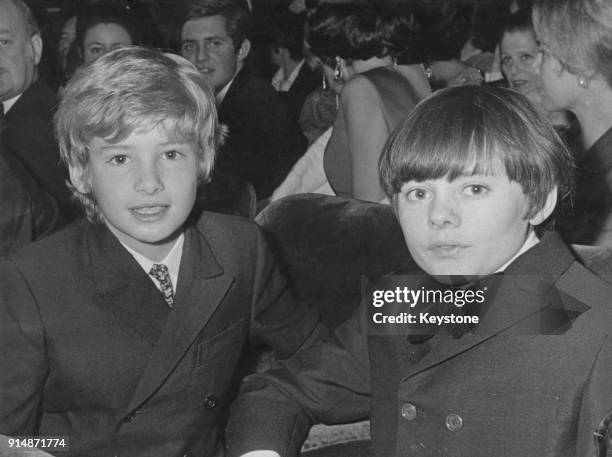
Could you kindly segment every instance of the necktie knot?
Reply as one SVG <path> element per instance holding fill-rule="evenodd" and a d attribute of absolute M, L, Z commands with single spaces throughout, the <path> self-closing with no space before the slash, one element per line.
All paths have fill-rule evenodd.
<path fill-rule="evenodd" d="M 168 269 L 166 265 L 162 264 L 153 264 L 149 272 L 149 274 L 159 282 L 160 289 L 168 306 L 172 308 L 173 304 L 173 297 L 174 293 L 172 283 Z"/>

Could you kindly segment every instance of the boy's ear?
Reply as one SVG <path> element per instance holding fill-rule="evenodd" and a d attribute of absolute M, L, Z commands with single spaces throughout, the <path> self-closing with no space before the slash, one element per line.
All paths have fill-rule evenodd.
<path fill-rule="evenodd" d="M 251 43 L 249 39 L 244 39 L 237 53 L 237 58 L 238 62 L 241 62 L 245 60 L 249 53 L 251 48 Z"/>
<path fill-rule="evenodd" d="M 544 204 L 542 208 L 535 214 L 529 219 L 529 224 L 533 226 L 537 226 L 543 222 L 551 215 L 555 208 L 557 203 L 557 198 L 558 190 L 557 186 L 554 186 L 547 196 Z"/>
<path fill-rule="evenodd" d="M 75 189 L 79 192 L 83 194 L 90 194 L 91 188 L 88 177 L 88 174 L 85 168 L 69 165 L 69 172 L 70 180 Z"/>

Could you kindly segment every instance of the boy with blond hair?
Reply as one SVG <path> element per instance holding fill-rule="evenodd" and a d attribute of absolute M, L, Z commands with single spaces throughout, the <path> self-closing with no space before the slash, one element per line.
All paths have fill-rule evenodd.
<path fill-rule="evenodd" d="M 315 331 L 317 319 L 293 301 L 255 224 L 233 217 L 205 212 L 198 221 L 191 217 L 197 186 L 209 180 L 220 135 L 212 92 L 199 71 L 183 58 L 142 48 L 127 48 L 113 51 L 77 72 L 69 83 L 55 119 L 62 156 L 69 168 L 72 192 L 86 209 L 88 219 L 25 249 L 0 265 L 0 320 L 0 434 L 12 436 L 51 436 L 65 438 L 64 444 L 43 450 L 68 456 L 214 456 L 222 454 L 222 426 L 246 342 L 271 346 L 280 358 L 290 355 Z"/>

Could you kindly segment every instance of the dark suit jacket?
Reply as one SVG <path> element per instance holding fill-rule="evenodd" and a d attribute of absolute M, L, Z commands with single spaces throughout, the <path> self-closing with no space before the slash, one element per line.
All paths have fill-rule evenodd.
<path fill-rule="evenodd" d="M 282 181 L 298 158 L 304 153 L 307 143 L 300 130 L 296 119 L 292 116 L 270 83 L 251 75 L 247 67 L 243 67 L 236 76 L 218 110 L 219 120 L 229 127 L 229 135 L 218 155 L 217 166 L 220 170 L 234 174 L 254 185 L 258 199 L 267 198 Z"/>
<path fill-rule="evenodd" d="M 313 71 L 305 61 L 288 92 L 278 92 L 282 100 L 286 103 L 295 119 L 299 119 L 301 111 L 307 96 L 315 90 L 321 83 L 321 76 Z"/>
<path fill-rule="evenodd" d="M 39 78 L 21 96 L 6 114 L 4 120 L 4 128 L 0 133 L 0 137 L 8 152 L 13 153 L 22 163 L 28 171 L 44 189 L 56 199 L 63 214 L 71 220 L 81 215 L 80 210 L 71 200 L 71 194 L 66 184 L 68 177 L 67 169 L 60 161 L 59 151 L 53 129 L 53 117 L 57 104 L 57 100 L 55 95 L 43 80 Z"/>
<path fill-rule="evenodd" d="M 381 327 L 373 324 L 366 306 L 336 331 L 332 342 L 320 342 L 277 366 L 265 375 L 255 375 L 246 381 L 242 394 L 234 403 L 228 436 L 229 456 L 236 456 L 249 449 L 275 449 L 284 457 L 294 456 L 312 421 L 339 423 L 371 417 L 373 455 L 381 457 L 402 456 L 570 456 L 593 455 L 593 432 L 612 405 L 612 306 L 612 287 L 579 264 L 555 234 L 550 234 L 508 267 L 486 313 L 473 333 L 467 333 L 458 339 L 440 332 L 431 339 L 418 343 L 396 326 L 389 335 L 380 334 Z"/>
<path fill-rule="evenodd" d="M 576 193 L 573 204 L 559 220 L 559 230 L 566 241 L 570 243 L 608 245 L 612 237 L 612 127 L 601 136 L 577 162 L 576 177 Z"/>
<path fill-rule="evenodd" d="M 221 455 L 221 427 L 246 341 L 272 346 L 280 358 L 293 353 L 314 330 L 317 318 L 292 300 L 255 225 L 239 218 L 205 212 L 198 226 L 187 230 L 173 310 L 168 310 L 160 292 L 139 265 L 104 226 L 82 222 L 30 246 L 0 266 L 0 435 L 69 436 L 70 450 L 65 456 L 93 456 L 160 457 Z"/>
<path fill-rule="evenodd" d="M 32 242 L 49 234 L 63 223 L 55 200 L 40 187 L 23 167 L 19 160 L 11 154 L 6 154 L 0 142 L 0 257 L 7 255 Z"/>

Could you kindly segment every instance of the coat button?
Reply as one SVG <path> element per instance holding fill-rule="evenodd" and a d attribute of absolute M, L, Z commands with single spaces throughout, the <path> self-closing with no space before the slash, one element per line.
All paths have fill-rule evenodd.
<path fill-rule="evenodd" d="M 446 426 L 449 431 L 460 431 L 463 425 L 463 421 L 462 417 L 457 414 L 452 413 L 454 414 L 451 414 L 447 415 L 446 420 Z"/>
<path fill-rule="evenodd" d="M 212 395 L 208 396 L 204 399 L 204 405 L 206 409 L 212 409 L 216 407 L 218 401 L 216 396 Z"/>
<path fill-rule="evenodd" d="M 417 415 L 417 411 L 416 407 L 412 404 L 410 403 L 406 403 L 401 406 L 401 410 L 400 411 L 403 418 L 407 420 L 411 421 L 415 419 Z"/>
<path fill-rule="evenodd" d="M 135 413 L 131 413 L 129 414 L 123 418 L 123 422 L 125 423 L 129 423 L 133 421 L 135 417 Z"/>

